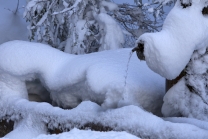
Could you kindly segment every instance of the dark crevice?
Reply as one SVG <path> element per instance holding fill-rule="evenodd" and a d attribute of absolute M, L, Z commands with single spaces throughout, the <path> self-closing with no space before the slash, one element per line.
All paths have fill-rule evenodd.
<path fill-rule="evenodd" d="M 14 122 L 13 121 L 1 120 L 0 123 L 0 137 L 3 137 L 7 134 L 13 130 Z"/>
<path fill-rule="evenodd" d="M 89 130 L 89 129 L 93 131 L 97 131 L 104 132 L 113 131 L 113 128 L 109 127 L 110 126 L 105 126 L 99 123 L 88 123 L 80 127 L 79 126 L 75 126 L 72 128 L 77 128 L 81 130 Z M 55 129 L 50 129 L 47 131 L 51 134 L 58 134 L 68 131 L 70 131 L 70 129 L 68 129 L 64 131 L 61 129 L 57 128 Z"/>
<path fill-rule="evenodd" d="M 144 51 L 144 43 L 141 42 L 137 44 L 139 45 L 133 49 L 132 48 L 132 52 L 135 52 L 136 50 L 137 56 L 140 60 L 145 60 Z"/>
<path fill-rule="evenodd" d="M 194 88 L 191 86 L 187 84 L 186 85 L 190 92 L 195 92 Z"/>
<path fill-rule="evenodd" d="M 204 15 L 208 15 L 208 5 L 206 8 L 205 6 L 202 10 L 202 14 Z"/>
<path fill-rule="evenodd" d="M 181 4 L 181 5 L 183 8 L 184 9 L 191 6 L 192 4 L 192 2 L 190 1 L 187 3 L 182 2 L 182 0 L 180 0 Z"/>

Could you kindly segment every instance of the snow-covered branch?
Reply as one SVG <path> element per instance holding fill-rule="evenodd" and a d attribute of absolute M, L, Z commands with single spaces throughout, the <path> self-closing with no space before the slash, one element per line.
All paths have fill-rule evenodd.
<path fill-rule="evenodd" d="M 77 54 L 81 54 L 94 52 L 104 50 L 115 49 L 123 47 L 124 39 L 122 30 L 115 20 L 110 16 L 106 13 L 117 9 L 117 5 L 107 1 L 103 0 L 99 1 L 93 0 L 77 0 L 73 2 L 71 1 L 62 1 L 58 0 L 54 1 L 39 1 L 33 0 L 28 3 L 24 15 L 26 20 L 30 22 L 28 28 L 30 32 L 30 40 L 36 40 L 39 42 L 45 42 L 57 48 L 69 53 Z"/>

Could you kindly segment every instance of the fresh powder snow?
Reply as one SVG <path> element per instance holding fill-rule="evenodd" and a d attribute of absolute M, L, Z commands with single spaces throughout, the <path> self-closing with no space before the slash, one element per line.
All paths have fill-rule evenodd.
<path fill-rule="evenodd" d="M 158 138 L 175 138 L 179 139 L 200 138 L 206 139 L 208 136 L 208 126 L 207 122 L 190 118 L 161 118 L 154 115 L 161 116 L 161 108 L 163 101 L 165 80 L 147 67 L 146 62 L 139 61 L 134 53 L 130 59 L 131 49 L 123 49 L 107 51 L 83 55 L 72 55 L 64 53 L 49 46 L 44 44 L 21 41 L 11 41 L 0 45 L 0 118 L 15 121 L 14 130 L 5 136 L 4 139 L 59 139 L 68 139 L 72 138 L 81 139 L 85 138 L 98 139 L 102 139 L 117 138 L 121 139 Z M 145 43 L 145 56 L 149 67 L 161 75 L 170 79 L 175 78 L 185 66 L 188 62 L 194 50 L 201 48 L 208 44 L 205 40 L 207 19 L 200 13 L 205 1 L 193 1 L 192 6 L 188 8 L 182 9 L 179 0 L 166 20 L 162 31 L 154 34 L 145 34 L 137 41 Z M 206 110 L 203 103 L 200 103 L 206 96 L 202 89 L 202 97 L 195 95 L 190 95 L 190 90 L 186 85 L 186 79 L 182 78 L 173 88 L 169 90 L 165 96 L 162 111 L 165 116 L 179 116 L 182 114 L 186 116 L 206 120 Z M 4 14 L 14 16 L 9 10 L 4 9 L 6 1 L 0 0 L 1 13 L 5 20 L 0 22 L 0 31 L 1 35 L 0 39 L 0 43 L 10 40 L 19 39 L 24 40 L 25 36 L 24 31 L 25 23 L 20 22 L 19 17 L 11 21 Z M 40 79 L 42 83 L 50 93 L 54 105 L 66 108 L 74 108 L 70 110 L 64 110 L 46 103 L 32 102 L 28 101 L 28 93 L 25 84 L 25 80 L 32 80 L 37 78 Z M 117 48 L 121 47 L 123 40 L 116 36 L 116 23 L 103 11 L 96 17 L 107 31 L 108 36 L 112 36 L 117 42 L 111 41 L 107 42 L 105 47 Z M 105 127 L 115 130 L 114 131 L 102 132 L 87 130 L 78 130 L 89 123 L 100 124 Z M 203 74 L 206 70 L 206 66 L 199 60 L 190 64 L 193 69 L 192 73 Z M 84 34 L 86 30 L 81 28 L 84 24 L 85 20 L 79 20 L 76 29 L 80 33 L 79 40 L 83 40 Z M 53 129 L 60 128 L 64 131 L 70 128 L 70 131 L 56 135 L 48 135 L 48 128 Z M 204 86 L 203 82 L 197 82 L 202 76 L 193 76 L 194 78 L 188 79 L 188 84 Z M 108 2 L 104 2 L 100 5 L 111 10 L 117 10 L 117 6 Z M 15 31 L 11 33 L 5 29 L 14 21 L 19 28 L 11 29 Z M 205 54 L 205 49 L 201 49 L 198 53 Z M 202 59 L 206 62 L 208 58 L 206 56 Z M 191 57 L 199 58 L 197 54 Z M 193 107 L 199 109 L 193 112 Z M 104 42 L 111 38 L 106 37 Z M 102 20 L 104 16 L 108 20 Z M 110 31 L 114 27 L 114 33 Z M 188 107 L 190 100 L 192 105 Z M 122 35 L 119 30 L 118 34 Z M 192 83 L 197 80 L 196 84 Z M 190 30 L 196 28 L 198 30 Z M 110 42 L 114 45 L 110 46 Z"/>
<path fill-rule="evenodd" d="M 52 100 L 60 106 L 65 108 L 74 107 L 78 105 L 80 101 L 89 100 L 96 102 L 106 108 L 115 108 L 124 105 L 128 105 L 132 104 L 140 106 L 147 110 L 156 114 L 160 114 L 160 109 L 162 105 L 162 99 L 164 95 L 164 79 L 160 76 L 150 70 L 146 65 L 146 63 L 138 60 L 135 54 L 131 58 L 129 63 L 127 80 L 125 86 L 125 77 L 128 59 L 130 55 L 131 49 L 124 49 L 108 51 L 83 55 L 72 55 L 60 51 L 47 45 L 22 41 L 12 41 L 2 44 L 0 47 L 0 59 L 6 59 L 0 61 L 0 74 L 2 83 L 5 88 L 16 87 L 15 91 L 19 93 L 25 92 L 25 88 L 24 81 L 39 78 L 42 82 L 42 83 L 51 93 Z M 123 94 L 128 94 L 128 98 L 124 98 Z M 27 98 L 27 93 L 21 95 Z M 2 93 L 7 93 L 5 89 Z M 11 83 L 10 86 L 7 82 Z"/>
<path fill-rule="evenodd" d="M 208 17 L 202 14 L 202 10 L 204 7 L 206 1 L 202 0 L 198 1 L 192 1 L 192 5 L 190 7 L 184 8 L 181 6 L 181 2 L 182 1 L 178 0 L 173 8 L 167 16 L 167 18 L 165 19 L 162 31 L 155 33 L 146 33 L 141 36 L 136 42 L 144 44 L 144 53 L 147 64 L 152 70 L 166 78 L 173 79 L 177 77 L 185 67 L 189 61 L 193 52 L 198 49 L 208 46 L 207 38 L 208 34 Z"/>

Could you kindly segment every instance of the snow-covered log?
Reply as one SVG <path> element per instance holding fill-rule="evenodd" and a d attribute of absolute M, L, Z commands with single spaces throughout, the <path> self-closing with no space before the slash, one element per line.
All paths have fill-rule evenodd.
<path fill-rule="evenodd" d="M 144 111 L 140 108 L 136 106 L 128 106 L 117 109 L 112 109 L 106 110 L 94 103 L 87 101 L 82 103 L 74 109 L 70 110 L 63 110 L 59 108 L 55 108 L 50 105 L 45 103 L 29 102 L 23 99 L 18 99 L 14 101 L 14 99 L 7 99 L 7 104 L 5 108 L 1 105 L 0 109 L 2 112 L 0 115 L 1 118 L 7 118 L 11 117 L 12 120 L 19 121 L 19 123 L 12 132 L 4 137 L 9 138 L 21 139 L 16 136 L 17 132 L 20 137 L 28 138 L 37 137 L 38 134 L 41 135 L 48 133 L 47 132 L 46 124 L 50 129 L 59 129 L 63 131 L 66 131 L 75 127 L 77 128 L 81 128 L 91 124 L 100 125 L 108 128 L 115 131 L 127 131 L 127 132 L 142 138 L 158 139 L 159 138 L 175 138 L 179 139 L 198 138 L 206 138 L 208 135 L 207 131 L 201 128 L 191 125 L 187 124 L 176 124 L 164 121 L 164 120 L 149 113 Z M 202 125 L 199 121 L 200 124 L 199 127 Z M 206 122 L 204 124 L 206 127 Z"/>

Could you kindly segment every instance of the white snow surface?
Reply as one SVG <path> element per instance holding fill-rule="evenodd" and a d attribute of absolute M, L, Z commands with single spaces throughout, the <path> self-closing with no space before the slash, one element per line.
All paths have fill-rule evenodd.
<path fill-rule="evenodd" d="M 4 106 L 1 105 L 0 109 L 2 110 L 0 117 L 12 115 L 13 120 L 21 121 L 21 116 L 24 120 L 23 121 L 24 124 L 18 124 L 14 130 L 4 137 L 11 139 L 20 139 L 17 135 L 17 131 L 21 132 L 20 133 L 21 137 L 25 136 L 24 139 L 35 138 L 38 136 L 42 137 L 46 137 L 47 132 L 43 133 L 45 128 L 43 125 L 47 123 L 49 128 L 55 128 L 59 126 L 63 129 L 67 128 L 68 129 L 73 128 L 74 126 L 79 128 L 88 123 L 98 123 L 104 126 L 110 127 L 117 131 L 122 131 L 124 130 L 132 134 L 142 138 L 150 138 L 154 139 L 159 138 L 166 138 L 189 139 L 191 138 L 196 139 L 205 139 L 208 135 L 207 130 L 202 129 L 196 126 L 190 124 L 178 123 L 172 123 L 164 120 L 150 113 L 146 112 L 142 109 L 136 106 L 126 106 L 121 108 L 115 109 L 110 109 L 106 110 L 96 104 L 89 101 L 82 102 L 79 106 L 71 110 L 63 110 L 59 108 L 52 107 L 51 105 L 44 103 L 30 102 L 26 100 L 22 99 L 18 99 L 15 101 L 11 97 L 6 100 L 8 105 Z M 86 133 L 87 135 L 90 131 L 83 133 L 79 135 L 84 138 Z M 62 137 L 67 137 L 69 133 L 58 135 Z M 102 135 L 108 137 L 113 134 L 110 133 Z M 120 132 L 116 134 L 114 131 L 116 137 L 120 136 Z M 102 134 L 97 132 L 98 133 L 93 132 L 96 134 Z M 35 125 L 40 124 L 40 127 Z M 25 126 L 27 128 L 25 131 Z"/>
<path fill-rule="evenodd" d="M 101 1 L 100 5 L 106 8 L 108 8 L 109 12 L 110 11 L 118 10 L 119 9 L 117 4 L 111 2 L 105 1 Z"/>
<path fill-rule="evenodd" d="M 132 135 L 125 132 L 112 132 L 114 131 L 108 132 L 99 132 L 88 130 L 85 131 L 81 130 L 74 128 L 76 129 L 74 129 L 69 132 L 63 133 L 59 135 L 41 135 L 36 138 L 32 138 L 35 139 L 141 139 L 137 137 Z"/>
<path fill-rule="evenodd" d="M 164 94 L 164 79 L 149 69 L 144 62 L 139 61 L 134 53 L 130 59 L 131 49 L 125 49 L 106 51 L 83 55 L 72 55 L 60 51 L 47 45 L 22 41 L 12 41 L 0 45 L 0 100 L 0 119 L 6 118 L 15 121 L 14 130 L 5 136 L 5 138 L 13 139 L 50 138 L 66 138 L 76 136 L 84 138 L 90 134 L 97 138 L 120 138 L 121 135 L 127 138 L 137 138 L 137 136 L 143 138 L 176 138 L 180 139 L 199 138 L 204 138 L 208 137 L 208 133 L 206 129 L 207 125 L 203 127 L 201 122 L 194 123 L 189 121 L 188 124 L 167 122 L 160 118 L 144 110 L 145 109 L 157 113 L 160 108 L 162 102 L 162 98 Z M 67 104 L 73 107 L 78 106 L 71 110 L 64 110 L 58 107 L 54 107 L 47 103 L 31 102 L 27 100 L 27 93 L 24 81 L 38 77 L 51 93 L 52 98 L 58 103 Z M 111 128 L 116 131 L 125 131 L 135 136 L 132 136 L 124 132 L 114 132 L 104 133 L 89 131 L 82 131 L 75 129 L 70 132 L 57 135 L 47 135 L 47 128 L 53 129 L 58 127 L 64 130 L 82 127 L 89 123 L 93 123 Z M 95 101 L 100 101 L 101 106 L 91 101 Z M 76 101 L 80 100 L 84 102 L 80 104 Z M 128 60 L 131 60 L 127 69 Z M 125 77 L 127 77 L 125 86 Z"/>
<path fill-rule="evenodd" d="M 175 123 L 184 123 L 191 124 L 203 129 L 208 130 L 208 122 L 199 120 L 193 118 L 179 117 L 166 117 L 168 118 L 163 118 L 163 120 L 168 121 Z"/>
<path fill-rule="evenodd" d="M 120 26 L 118 26 L 117 22 L 110 16 L 108 14 L 104 13 L 99 13 L 101 14 L 98 14 L 96 18 L 102 27 L 103 31 L 105 35 L 103 38 L 102 42 L 99 43 L 104 44 L 100 49 L 99 47 L 99 51 L 115 49 L 121 48 L 123 46 L 124 42 L 124 37 L 123 32 Z"/>
<path fill-rule="evenodd" d="M 155 33 L 146 33 L 139 37 L 138 42 L 144 43 L 144 53 L 147 64 L 151 69 L 166 78 L 171 79 L 176 78 L 185 67 L 189 61 L 194 50 L 196 50 L 208 46 L 208 38 L 207 40 L 208 32 L 208 17 L 201 12 L 205 4 L 207 2 L 203 0 L 193 1 L 191 6 L 186 8 L 182 8 L 180 0 L 178 0 L 173 8 L 168 15 L 164 22 L 163 26 L 162 31 Z"/>
<path fill-rule="evenodd" d="M 181 80 L 170 89 L 168 91 L 165 95 L 164 98 L 164 103 L 162 108 L 162 112 L 164 116 L 179 116 L 190 117 L 202 120 L 208 121 L 207 113 L 208 107 L 207 102 L 208 98 L 207 93 L 207 73 L 208 65 L 207 56 L 208 56 L 207 52 L 207 48 L 203 48 L 194 52 L 189 63 L 188 64 L 185 70 L 186 74 Z"/>
<path fill-rule="evenodd" d="M 52 101 L 60 106 L 67 108 L 72 107 L 76 107 L 81 101 L 90 100 L 102 105 L 105 108 L 115 108 L 132 104 L 140 106 L 147 110 L 156 114 L 160 114 L 160 109 L 162 105 L 162 99 L 164 95 L 164 78 L 151 71 L 146 65 L 146 63 L 138 60 L 134 53 L 131 59 L 130 58 L 131 49 L 124 49 L 108 51 L 83 55 L 72 55 L 60 51 L 47 45 L 22 41 L 12 41 L 0 45 L 0 86 L 5 89 L 0 93 L 6 94 L 16 95 L 23 98 L 27 98 L 27 94 L 24 83 L 25 80 L 31 80 L 35 78 L 39 78 L 44 86 L 51 92 Z M 128 60 L 131 61 L 127 67 Z M 11 94 L 10 91 L 15 93 Z M 125 82 L 125 77 L 127 78 Z"/>

